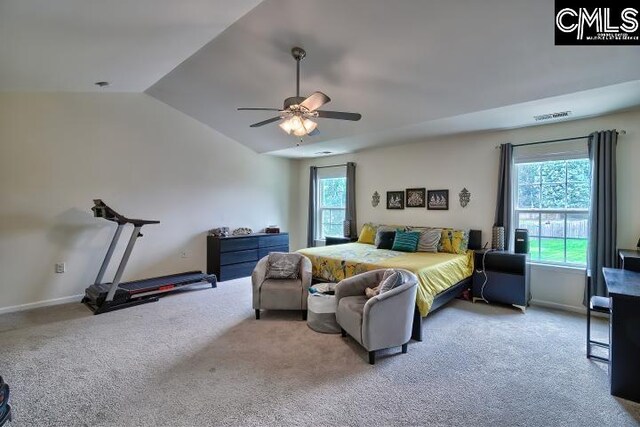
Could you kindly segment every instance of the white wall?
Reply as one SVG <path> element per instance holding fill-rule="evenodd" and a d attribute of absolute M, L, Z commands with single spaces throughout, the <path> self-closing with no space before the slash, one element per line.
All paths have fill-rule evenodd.
<path fill-rule="evenodd" d="M 137 278 L 205 268 L 205 237 L 207 229 L 223 225 L 232 227 L 249 226 L 255 230 L 277 223 L 287 230 L 292 209 L 291 194 L 292 161 L 258 154 L 145 94 L 0 94 L 0 311 L 10 311 L 12 307 L 78 295 L 94 280 L 115 226 L 91 215 L 92 198 L 101 198 L 125 215 L 160 220 L 162 224 L 146 226 L 135 248 L 125 278 Z M 67 262 L 67 274 L 54 274 L 55 262 Z M 125 230 L 122 247 L 129 236 Z M 188 258 L 181 258 L 181 252 L 186 252 Z"/>
<path fill-rule="evenodd" d="M 637 190 L 637 184 L 640 180 L 640 168 L 636 167 L 640 159 L 640 109 L 597 118 L 498 132 L 470 134 L 413 144 L 378 148 L 345 155 L 299 161 L 298 192 L 302 207 L 298 214 L 292 241 L 296 248 L 304 247 L 306 243 L 307 210 L 304 206 L 308 193 L 308 169 L 310 165 L 327 165 L 352 161 L 356 163 L 357 214 L 359 226 L 366 222 L 437 226 L 451 226 L 483 229 L 483 241 L 490 241 L 496 201 L 498 156 L 495 146 L 505 142 L 519 143 L 584 135 L 603 129 L 625 129 L 628 134 L 620 136 L 618 147 L 618 247 L 634 248 L 640 234 L 640 194 Z M 581 311 L 584 271 L 573 269 L 561 269 L 545 266 L 532 268 L 532 288 L 533 300 L 539 303 Z M 400 211 L 386 209 L 386 191 L 407 189 L 413 187 L 425 187 L 429 189 L 450 189 L 450 209 L 446 211 L 433 211 L 417 208 L 408 208 Z M 465 208 L 460 207 L 457 195 L 464 186 L 471 192 L 471 203 Z M 371 206 L 371 196 L 375 190 L 381 194 L 381 204 L 375 208 Z"/>

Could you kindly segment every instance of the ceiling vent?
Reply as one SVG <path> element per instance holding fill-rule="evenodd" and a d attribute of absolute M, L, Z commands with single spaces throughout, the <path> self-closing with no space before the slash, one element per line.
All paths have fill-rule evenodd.
<path fill-rule="evenodd" d="M 571 115 L 571 111 L 560 111 L 562 112 L 557 112 L 539 115 L 534 116 L 535 121 L 544 121 L 562 118 L 568 117 Z"/>
<path fill-rule="evenodd" d="M 328 155 L 333 153 L 330 151 L 319 151 L 321 152 L 317 152 L 314 154 L 319 155 Z"/>

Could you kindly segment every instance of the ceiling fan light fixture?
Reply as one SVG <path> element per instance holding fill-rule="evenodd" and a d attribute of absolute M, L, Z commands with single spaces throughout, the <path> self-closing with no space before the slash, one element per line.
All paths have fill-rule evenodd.
<path fill-rule="evenodd" d="M 317 127 L 317 123 L 311 120 L 307 119 L 303 119 L 297 116 L 293 116 L 292 118 L 286 119 L 281 123 L 279 125 L 280 128 L 290 135 L 292 134 L 296 136 L 301 137 L 306 135 L 314 131 Z"/>
<path fill-rule="evenodd" d="M 315 121 L 309 120 L 318 118 L 357 121 L 361 119 L 361 115 L 357 113 L 352 113 L 335 111 L 319 110 L 319 108 L 332 100 L 327 95 L 319 91 L 317 91 L 305 98 L 300 96 L 300 61 L 306 56 L 306 52 L 302 48 L 294 47 L 291 52 L 296 62 L 296 95 L 285 99 L 283 104 L 283 108 L 238 108 L 238 110 L 263 111 L 278 111 L 281 115 L 265 120 L 251 124 L 250 127 L 255 128 L 270 124 L 282 120 L 279 124 L 280 128 L 289 135 L 294 135 L 301 138 L 308 135 L 316 135 L 319 133 L 317 129 L 318 125 Z"/>
<path fill-rule="evenodd" d="M 285 119 L 282 123 L 278 124 L 280 125 L 278 126 L 288 134 L 290 135 L 292 131 L 292 128 L 291 123 L 289 119 Z"/>
<path fill-rule="evenodd" d="M 308 119 L 304 119 L 304 120 L 300 122 L 300 126 L 296 128 L 292 129 L 295 136 L 300 137 L 305 136 L 312 132 L 316 129 L 317 125 L 318 124 Z"/>
<path fill-rule="evenodd" d="M 305 129 L 307 134 L 313 132 L 317 127 L 317 123 L 309 119 L 305 119 L 303 123 L 304 129 Z"/>

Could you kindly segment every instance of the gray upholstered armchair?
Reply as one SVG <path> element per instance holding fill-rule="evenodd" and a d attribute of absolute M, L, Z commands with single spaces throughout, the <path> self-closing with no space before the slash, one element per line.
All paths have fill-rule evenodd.
<path fill-rule="evenodd" d="M 310 259 L 300 254 L 294 253 L 288 255 L 300 257 L 299 266 L 300 271 L 297 279 L 266 279 L 268 266 L 268 256 L 263 257 L 256 266 L 252 274 L 253 300 L 253 307 L 255 310 L 256 319 L 260 319 L 260 309 L 285 310 L 303 310 L 302 318 L 306 321 L 308 289 L 311 285 L 312 281 L 312 265 Z"/>
<path fill-rule="evenodd" d="M 337 308 L 336 313 L 336 319 L 341 328 L 343 338 L 348 333 L 369 352 L 369 364 L 375 364 L 375 356 L 377 350 L 398 346 L 402 346 L 402 353 L 407 353 L 407 345 L 411 337 L 418 279 L 414 274 L 406 270 L 401 270 L 405 279 L 403 283 L 392 289 L 369 299 L 365 295 L 365 288 L 377 286 L 382 280 L 385 270 L 381 269 L 367 272 L 345 279 L 338 283 L 335 290 Z"/>

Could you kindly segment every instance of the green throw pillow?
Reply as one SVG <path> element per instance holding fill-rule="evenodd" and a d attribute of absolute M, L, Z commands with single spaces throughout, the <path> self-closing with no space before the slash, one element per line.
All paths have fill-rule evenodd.
<path fill-rule="evenodd" d="M 416 252 L 417 247 L 421 232 L 415 231 L 411 231 L 407 232 L 397 231 L 395 237 L 393 245 L 392 250 L 396 251 L 409 252 Z"/>

